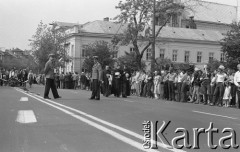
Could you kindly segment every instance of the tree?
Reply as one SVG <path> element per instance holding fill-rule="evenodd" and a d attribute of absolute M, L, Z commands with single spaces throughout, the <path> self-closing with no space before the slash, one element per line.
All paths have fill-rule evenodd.
<path fill-rule="evenodd" d="M 231 27 L 230 31 L 228 31 L 224 38 L 223 38 L 221 42 L 222 48 L 221 47 L 223 54 L 224 52 L 226 59 L 226 63 L 230 66 L 234 66 L 231 68 L 235 68 L 240 59 L 240 22 L 234 22 L 229 26 Z"/>
<path fill-rule="evenodd" d="M 116 8 L 119 9 L 121 13 L 115 18 L 119 22 L 123 24 L 128 24 L 126 29 L 123 33 L 113 36 L 112 43 L 116 45 L 125 45 L 132 44 L 134 48 L 135 54 L 136 52 L 135 60 L 137 63 L 137 68 L 142 69 L 141 61 L 145 51 L 147 50 L 152 43 L 152 36 L 151 29 L 149 25 L 153 16 L 153 0 L 127 0 L 123 2 L 121 0 Z M 160 18 L 161 24 L 156 30 L 155 37 L 157 37 L 164 26 L 169 22 L 170 18 L 174 15 L 179 15 L 185 10 L 191 8 L 186 6 L 187 2 L 183 3 L 175 3 L 170 0 L 162 0 L 157 2 L 156 9 L 156 17 Z"/>
<path fill-rule="evenodd" d="M 30 45 L 32 46 L 33 54 L 34 57 L 39 66 L 40 71 L 41 70 L 43 69 L 45 64 L 48 60 L 48 55 L 51 53 L 55 54 L 57 59 L 56 60 L 56 65 L 63 65 L 60 61 L 59 63 L 59 59 L 63 57 L 64 61 L 68 61 L 68 57 L 66 55 L 65 48 L 64 50 L 65 35 L 64 31 L 59 30 L 55 30 L 55 25 L 54 23 L 52 27 L 50 27 L 46 24 L 45 24 L 41 21 L 38 26 L 36 32 L 32 37 Z"/>
<path fill-rule="evenodd" d="M 163 59 L 159 57 L 160 58 L 157 58 L 155 63 L 156 67 L 155 65 L 157 71 L 158 69 L 159 71 L 162 70 L 169 70 L 169 67 L 173 66 L 172 65 L 172 61 L 169 59 L 165 58 Z"/>
<path fill-rule="evenodd" d="M 3 61 L 1 65 L 1 67 L 5 68 L 6 69 L 10 69 L 15 67 L 17 69 L 24 69 L 28 68 L 35 71 L 33 72 L 36 72 L 37 65 L 34 60 L 33 56 L 27 53 L 25 53 L 26 50 L 24 51 L 18 48 L 14 48 L 12 49 L 7 49 L 4 54 L 6 54 L 3 57 Z M 13 54 L 13 52 L 20 52 L 20 54 Z"/>
<path fill-rule="evenodd" d="M 86 57 L 83 63 L 83 67 L 87 70 L 85 71 L 91 72 L 92 68 L 92 67 L 94 64 L 93 60 L 93 56 L 98 56 L 99 60 L 99 62 L 102 66 L 103 67 L 107 66 L 105 65 L 113 66 L 114 62 L 114 59 L 112 57 L 115 52 L 115 51 L 111 45 L 111 44 L 105 41 L 97 41 L 91 44 L 86 45 L 84 49 L 86 50 Z"/>
<path fill-rule="evenodd" d="M 121 63 L 119 64 L 127 67 L 132 71 L 136 71 L 140 69 L 138 69 L 138 64 L 135 59 L 136 59 L 136 55 L 133 51 L 132 53 L 125 52 L 125 55 L 118 58 L 118 62 Z M 143 70 L 145 68 L 145 64 L 142 60 L 141 66 Z"/>

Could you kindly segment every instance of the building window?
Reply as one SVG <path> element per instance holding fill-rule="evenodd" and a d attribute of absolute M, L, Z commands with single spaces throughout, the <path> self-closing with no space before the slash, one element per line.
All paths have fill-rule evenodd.
<path fill-rule="evenodd" d="M 87 57 L 87 48 L 86 50 L 87 45 L 83 45 L 82 48 L 82 54 L 80 55 L 84 58 Z"/>
<path fill-rule="evenodd" d="M 209 61 L 213 61 L 214 57 L 214 53 L 212 52 L 210 52 L 209 55 Z"/>
<path fill-rule="evenodd" d="M 164 59 L 165 51 L 165 49 L 160 49 L 160 57 L 159 55 L 160 59 Z"/>
<path fill-rule="evenodd" d="M 179 27 L 178 20 L 178 15 L 177 14 L 173 14 L 172 17 L 172 27 Z"/>
<path fill-rule="evenodd" d="M 189 62 L 190 52 L 191 51 L 185 51 L 185 54 L 184 61 L 188 63 Z"/>
<path fill-rule="evenodd" d="M 151 53 L 151 48 L 148 48 L 146 51 L 146 60 L 151 60 L 152 52 Z"/>
<path fill-rule="evenodd" d="M 202 57 L 202 52 L 197 52 L 197 63 L 201 63 Z"/>
<path fill-rule="evenodd" d="M 172 61 L 175 62 L 177 61 L 177 56 L 178 50 L 173 50 L 172 55 Z"/>
<path fill-rule="evenodd" d="M 71 47 L 70 56 L 73 57 L 74 55 L 74 45 L 71 45 Z"/>
<path fill-rule="evenodd" d="M 222 53 L 220 55 L 220 61 L 223 62 L 225 61 L 225 55 L 226 54 Z"/>
<path fill-rule="evenodd" d="M 134 48 L 135 47 L 130 47 L 130 53 L 135 53 Z"/>

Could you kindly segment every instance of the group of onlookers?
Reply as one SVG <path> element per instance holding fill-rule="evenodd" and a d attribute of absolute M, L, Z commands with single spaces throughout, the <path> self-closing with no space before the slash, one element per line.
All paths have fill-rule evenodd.
<path fill-rule="evenodd" d="M 238 91 L 240 84 L 240 72 L 237 72 L 231 69 L 226 69 L 221 64 L 218 69 L 212 72 L 211 73 L 206 65 L 202 70 L 195 68 L 194 71 L 181 69 L 177 70 L 170 68 L 169 70 L 155 71 L 154 73 L 141 71 L 135 71 L 131 79 L 131 90 L 132 94 L 139 96 L 152 98 L 159 99 L 164 99 L 170 101 L 184 102 L 188 102 L 197 104 L 214 105 L 219 106 L 230 107 L 230 106 L 239 108 L 237 97 L 238 92 L 240 98 L 240 90 Z M 238 67 L 240 71 L 240 64 Z"/>
<path fill-rule="evenodd" d="M 27 82 L 28 83 L 30 87 L 31 87 L 34 82 L 36 82 L 36 74 L 33 73 L 32 70 L 26 69 L 17 69 L 13 68 L 9 70 L 3 69 L 5 68 L 0 68 L 0 86 L 7 86 L 5 85 L 14 86 L 26 86 Z"/>
<path fill-rule="evenodd" d="M 107 97 L 112 94 L 117 97 L 125 97 L 133 95 L 158 99 L 162 99 L 170 101 L 187 102 L 198 104 L 212 105 L 229 107 L 230 106 L 239 108 L 238 97 L 240 94 L 240 72 L 230 69 L 226 69 L 221 64 L 220 67 L 211 73 L 206 65 L 202 70 L 196 68 L 192 70 L 179 69 L 177 70 L 170 67 L 169 70 L 164 70 L 152 72 L 136 71 L 132 72 L 125 67 L 122 70 L 119 65 L 116 69 L 111 70 L 109 66 L 106 66 L 102 73 L 101 93 Z M 27 82 L 31 88 L 32 83 L 45 84 L 45 78 L 44 74 L 35 75 L 32 70 L 26 69 L 18 69 L 13 68 L 10 70 L 6 70 L 2 68 L 0 71 L 0 86 L 6 85 L 10 85 L 11 80 L 13 80 L 21 86 L 26 86 Z M 81 74 L 68 72 L 59 74 L 55 73 L 55 82 L 57 88 L 66 89 L 76 89 L 91 90 L 91 73 L 86 73 L 82 72 Z M 240 71 L 240 64 L 238 68 Z"/>
<path fill-rule="evenodd" d="M 91 75 L 88 73 L 84 73 L 83 71 L 80 75 L 78 72 L 66 72 L 65 75 L 63 71 L 61 74 L 55 73 L 55 78 L 56 86 L 57 88 L 66 89 L 85 89 L 89 90 L 90 88 Z"/>

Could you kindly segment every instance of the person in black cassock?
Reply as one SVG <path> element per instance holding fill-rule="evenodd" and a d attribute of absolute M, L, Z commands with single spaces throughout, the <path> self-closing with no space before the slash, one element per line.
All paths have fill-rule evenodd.
<path fill-rule="evenodd" d="M 120 66 L 119 64 L 115 70 L 114 69 L 113 78 L 113 88 L 114 92 L 113 92 L 115 97 L 120 97 L 121 93 L 122 84 L 121 86 L 122 80 L 122 69 L 121 71 Z"/>
<path fill-rule="evenodd" d="M 130 82 L 131 74 L 129 69 L 125 66 L 124 66 L 122 78 L 122 97 L 125 98 L 128 96 L 130 96 L 131 86 L 130 87 Z"/>

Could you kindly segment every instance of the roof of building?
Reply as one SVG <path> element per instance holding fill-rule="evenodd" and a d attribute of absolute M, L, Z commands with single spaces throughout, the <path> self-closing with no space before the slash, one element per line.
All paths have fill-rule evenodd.
<path fill-rule="evenodd" d="M 222 4 L 211 2 L 202 1 L 197 4 L 193 1 L 189 1 L 190 4 L 189 4 L 193 11 L 187 9 L 183 16 L 185 19 L 189 19 L 190 16 L 194 16 L 194 19 L 200 21 L 213 22 L 217 23 L 230 24 L 234 21 L 236 21 L 237 15 L 237 6 L 233 6 L 224 4 Z"/>
<path fill-rule="evenodd" d="M 125 24 L 121 24 L 107 21 L 95 20 L 97 21 L 89 22 L 87 23 L 82 26 L 81 31 L 85 32 L 98 33 L 114 34 L 123 33 L 124 29 L 126 29 L 127 25 Z"/>
<path fill-rule="evenodd" d="M 159 37 L 163 38 L 176 39 L 196 40 L 207 41 L 216 41 L 216 42 L 220 41 L 223 37 L 223 35 L 218 31 L 205 30 L 195 29 L 180 28 L 168 27 L 163 27 L 163 28 L 160 32 Z M 123 25 L 111 22 L 103 21 L 92 21 L 94 22 L 90 22 L 84 25 L 81 31 L 91 33 L 113 34 L 119 34 L 123 32 L 126 29 L 127 25 Z M 156 29 L 156 31 L 161 27 L 157 26 Z"/>
<path fill-rule="evenodd" d="M 81 24 L 76 23 L 72 23 L 62 22 L 56 21 L 55 24 L 56 22 L 57 26 L 64 27 L 69 27 L 76 26 L 77 24 L 77 26 Z"/>
<path fill-rule="evenodd" d="M 213 41 L 218 42 L 225 37 L 219 31 L 209 30 L 191 29 L 183 28 L 165 27 L 160 31 L 159 37 L 165 38 L 176 39 L 196 40 L 205 41 Z"/>

